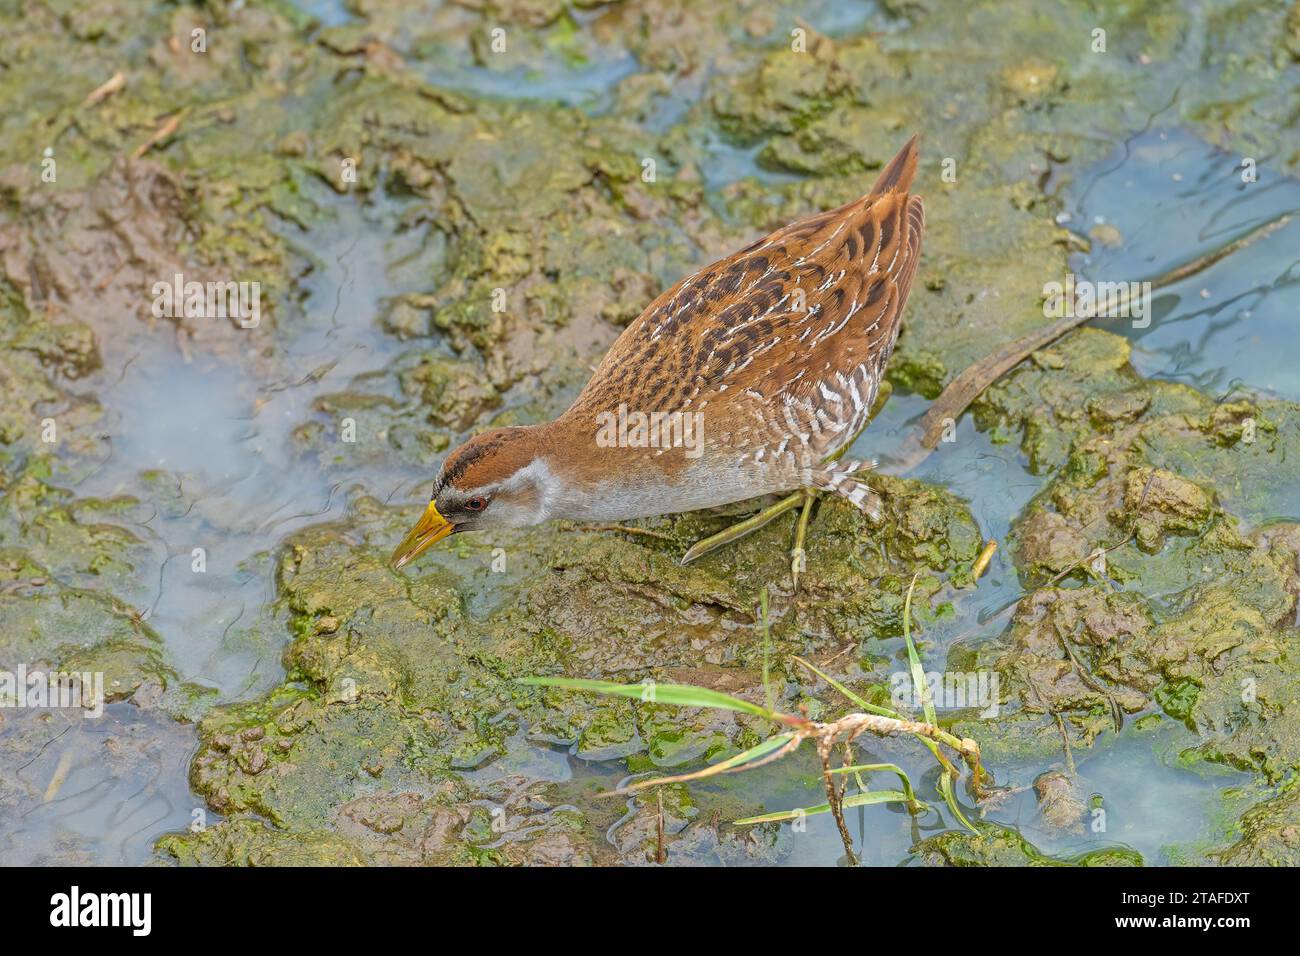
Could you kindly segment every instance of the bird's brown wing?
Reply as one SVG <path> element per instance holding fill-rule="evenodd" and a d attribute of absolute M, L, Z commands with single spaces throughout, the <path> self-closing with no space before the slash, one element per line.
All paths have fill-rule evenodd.
<path fill-rule="evenodd" d="M 835 437 L 864 419 L 897 336 L 901 316 L 919 256 L 924 217 L 920 198 L 907 195 L 917 168 L 915 136 L 883 170 L 871 192 L 853 202 L 787 226 L 684 279 L 658 297 L 621 335 L 567 415 L 597 414 L 623 404 L 646 413 L 714 409 L 720 416 L 749 421 L 757 431 L 742 441 L 731 427 L 713 437 L 741 448 L 776 428 L 806 435 L 814 428 L 831 448 Z M 827 420 L 840 418 L 833 435 Z"/>

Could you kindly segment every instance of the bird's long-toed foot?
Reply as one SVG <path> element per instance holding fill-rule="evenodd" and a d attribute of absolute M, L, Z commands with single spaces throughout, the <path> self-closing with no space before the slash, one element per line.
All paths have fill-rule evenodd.
<path fill-rule="evenodd" d="M 790 554 L 793 589 L 798 589 L 800 575 L 806 571 L 806 538 L 814 505 L 819 498 L 827 493 L 839 494 L 875 521 L 879 520 L 881 503 L 879 497 L 865 485 L 851 477 L 858 471 L 875 467 L 876 461 L 864 462 L 830 463 L 812 475 L 815 487 L 802 488 L 750 517 L 696 543 L 681 558 L 683 565 L 751 534 L 792 509 L 800 508 L 795 528 L 795 538 Z"/>

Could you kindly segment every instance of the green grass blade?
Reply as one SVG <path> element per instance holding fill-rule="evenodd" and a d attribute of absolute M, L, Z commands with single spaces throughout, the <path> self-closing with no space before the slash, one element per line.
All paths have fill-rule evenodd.
<path fill-rule="evenodd" d="M 769 738 L 756 746 L 717 763 L 694 772 L 671 776 L 646 779 L 635 782 L 625 787 L 601 795 L 613 797 L 631 794 L 650 787 L 701 780 L 725 773 L 745 770 L 789 744 L 797 735 L 793 733 L 786 733 Z"/>
<path fill-rule="evenodd" d="M 776 812 L 733 821 L 735 825 L 746 825 L 771 822 L 779 822 L 794 819 L 799 816 L 808 816 L 830 812 L 829 804 L 822 804 L 817 806 Z M 894 802 L 907 802 L 906 795 L 899 791 L 870 791 L 844 797 L 842 804 L 845 809 L 862 806 Z"/>
<path fill-rule="evenodd" d="M 786 745 L 795 735 L 791 733 L 783 733 L 770 738 L 751 748 L 710 766 L 708 769 L 714 772 L 725 772 L 762 758 Z"/>
<path fill-rule="evenodd" d="M 909 778 L 905 771 L 897 765 L 890 763 L 876 763 L 834 768 L 830 770 L 831 774 L 852 774 L 856 776 L 862 772 L 891 772 L 897 774 L 909 808 L 913 813 L 917 812 L 922 808 L 929 808 L 926 804 L 918 800 Z M 861 783 L 859 778 L 859 786 L 865 791 Z"/>
<path fill-rule="evenodd" d="M 920 572 L 916 572 L 910 582 L 905 601 L 903 631 L 908 653 L 911 674 L 915 690 L 920 697 L 926 722 L 938 727 L 934 704 L 925 678 L 921 659 L 911 635 L 911 608 L 914 589 Z M 926 744 L 942 765 L 938 787 L 949 809 L 957 820 L 971 832 L 977 832 L 961 811 L 956 799 L 952 784 L 953 775 L 948 769 L 951 765 L 942 759 L 937 744 L 926 739 Z"/>
<path fill-rule="evenodd" d="M 958 821 L 965 827 L 973 833 L 978 833 L 961 811 L 957 803 L 952 785 L 952 777 L 945 771 L 941 771 L 939 779 L 939 789 L 948 807 Z"/>
<path fill-rule="evenodd" d="M 903 630 L 904 638 L 907 648 L 911 674 L 916 692 L 921 700 L 926 722 L 937 726 L 934 704 L 926 681 L 920 656 L 911 635 L 911 610 L 913 594 L 919 571 L 912 578 L 905 599 Z"/>
<path fill-rule="evenodd" d="M 664 683 L 625 684 L 596 680 L 556 677 L 528 677 L 516 679 L 518 683 L 530 686 L 555 688 L 616 696 L 648 702 L 690 707 L 699 707 L 730 710 L 775 719 L 777 715 L 763 707 L 716 691 L 687 685 Z"/>
<path fill-rule="evenodd" d="M 762 681 L 764 692 L 764 698 L 769 711 L 775 711 L 775 704 L 774 693 L 770 681 L 770 646 L 769 601 L 768 589 L 764 587 L 761 594 L 761 626 L 763 641 Z"/>
<path fill-rule="evenodd" d="M 811 671 L 865 712 L 897 719 L 901 718 L 900 714 L 890 709 L 871 704 L 819 669 L 809 662 L 799 657 L 793 658 Z"/>

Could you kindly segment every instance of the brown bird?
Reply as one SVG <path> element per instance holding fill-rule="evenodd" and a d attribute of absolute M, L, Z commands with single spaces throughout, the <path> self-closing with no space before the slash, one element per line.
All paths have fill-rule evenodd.
<path fill-rule="evenodd" d="M 399 568 L 451 533 L 534 524 L 555 518 L 607 522 L 694 510 L 796 489 L 781 503 L 689 550 L 684 563 L 803 503 L 792 566 L 797 580 L 809 510 L 816 492 L 839 493 L 875 519 L 880 500 L 851 476 L 863 464 L 834 462 L 864 427 L 899 332 L 901 317 L 918 261 L 924 220 L 922 199 L 908 195 L 918 166 L 915 135 L 881 173 L 869 193 L 841 207 L 795 222 L 688 276 L 658 297 L 618 338 L 572 406 L 556 420 L 541 425 L 495 429 L 473 437 L 448 455 L 436 480 L 430 505 L 391 557 Z"/>

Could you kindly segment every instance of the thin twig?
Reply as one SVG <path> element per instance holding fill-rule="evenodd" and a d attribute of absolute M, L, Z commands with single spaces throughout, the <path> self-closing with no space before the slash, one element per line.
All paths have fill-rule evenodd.
<path fill-rule="evenodd" d="M 673 541 L 673 536 L 667 533 L 638 527 L 616 524 L 591 524 L 577 526 L 575 530 L 587 532 L 620 532 L 653 537 L 664 540 Z"/>
<path fill-rule="evenodd" d="M 1059 644 L 1065 652 L 1080 680 L 1092 690 L 1104 696 L 1108 702 L 1111 710 L 1116 733 L 1122 732 L 1123 726 L 1123 712 L 1117 700 L 1107 687 L 1101 684 L 1082 666 L 1065 636 L 1060 632 L 1059 628 L 1054 628 Z"/>
<path fill-rule="evenodd" d="M 1068 735 L 1068 732 L 1063 717 L 1059 711 L 1052 711 L 1055 717 L 1061 734 L 1064 752 L 1069 771 L 1072 776 L 1077 776 L 1077 772 Z"/>
<path fill-rule="evenodd" d="M 660 789 L 656 791 L 657 801 L 657 834 L 656 863 L 661 865 L 666 863 L 667 858 L 665 842 L 665 830 L 662 794 L 664 790 Z"/>
<path fill-rule="evenodd" d="M 857 860 L 853 847 L 852 839 L 843 815 L 842 794 L 831 772 L 830 763 L 831 743 L 819 740 L 818 750 L 822 765 L 823 779 L 830 810 L 834 818 L 850 865 L 857 865 Z"/>
<path fill-rule="evenodd" d="M 175 133 L 181 124 L 182 112 L 177 112 L 161 124 L 132 154 L 132 159 L 140 159 L 151 149 Z"/>
<path fill-rule="evenodd" d="M 110 78 L 90 93 L 83 101 L 82 106 L 86 107 L 95 105 L 126 86 L 126 75 L 119 70 Z"/>

